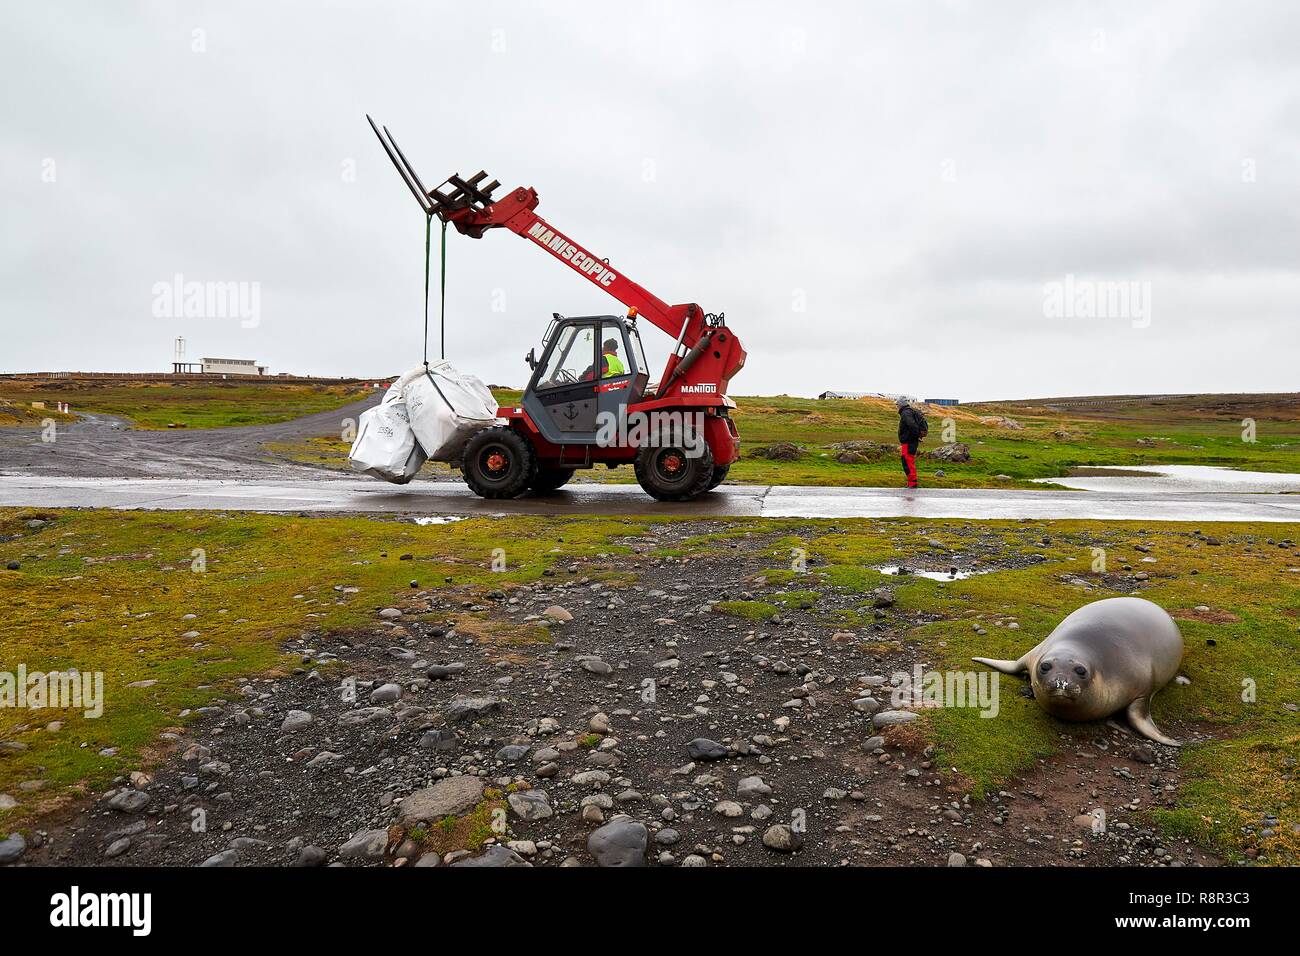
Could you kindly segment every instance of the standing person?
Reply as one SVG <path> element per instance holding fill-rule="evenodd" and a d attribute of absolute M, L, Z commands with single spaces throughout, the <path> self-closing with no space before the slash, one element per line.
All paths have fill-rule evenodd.
<path fill-rule="evenodd" d="M 928 433 L 928 424 L 923 414 L 918 410 L 912 407 L 906 398 L 900 396 L 896 401 L 900 418 L 898 432 L 898 437 L 900 444 L 900 455 L 904 472 L 906 476 L 908 488 L 918 488 L 918 482 L 915 461 L 919 445 Z"/>

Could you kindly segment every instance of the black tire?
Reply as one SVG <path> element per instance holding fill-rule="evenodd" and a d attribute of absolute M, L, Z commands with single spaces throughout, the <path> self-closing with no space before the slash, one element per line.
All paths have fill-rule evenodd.
<path fill-rule="evenodd" d="M 711 479 L 706 490 L 712 490 L 722 483 L 729 471 L 730 465 L 721 465 L 714 467 Z"/>
<path fill-rule="evenodd" d="M 462 472 L 467 485 L 479 496 L 491 499 L 515 498 L 527 489 L 537 470 L 535 453 L 529 441 L 507 425 L 482 430 L 470 438 L 464 450 Z"/>
<path fill-rule="evenodd" d="M 706 492 L 714 473 L 712 451 L 705 444 L 702 456 L 690 458 L 682 447 L 647 447 L 640 450 L 635 460 L 634 466 L 637 479 L 643 489 L 654 498 L 661 501 L 689 501 Z"/>
<path fill-rule="evenodd" d="M 566 468 L 547 468 L 539 467 L 529 485 L 529 489 L 536 494 L 546 494 L 557 490 L 568 482 L 573 476 L 576 469 Z"/>

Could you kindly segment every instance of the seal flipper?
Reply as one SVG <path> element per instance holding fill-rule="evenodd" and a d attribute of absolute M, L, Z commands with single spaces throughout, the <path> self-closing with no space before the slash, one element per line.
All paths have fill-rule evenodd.
<path fill-rule="evenodd" d="M 1181 747 L 1182 743 L 1171 738 L 1162 733 L 1154 722 L 1150 715 L 1150 700 L 1146 697 L 1139 697 L 1129 705 L 1126 712 L 1130 723 L 1135 730 L 1144 736 L 1156 742 L 1173 747 Z"/>
<path fill-rule="evenodd" d="M 1002 660 L 976 657 L 971 660 L 984 665 L 1000 672 L 1013 675 L 1025 672 L 1028 668 L 1024 658 L 1017 660 Z"/>

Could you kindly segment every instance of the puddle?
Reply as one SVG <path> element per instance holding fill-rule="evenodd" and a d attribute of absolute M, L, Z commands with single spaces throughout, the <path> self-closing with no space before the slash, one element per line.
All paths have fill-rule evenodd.
<path fill-rule="evenodd" d="M 1079 467 L 1066 477 L 1034 479 L 1036 483 L 1057 485 L 1076 490 L 1163 494 L 1210 492 L 1217 493 L 1300 493 L 1300 474 L 1242 471 L 1216 466 L 1182 465 L 1159 466 Z"/>
<path fill-rule="evenodd" d="M 443 525 L 465 520 L 470 516 L 444 515 L 446 516 L 430 516 L 416 517 L 412 520 L 418 525 Z"/>
<path fill-rule="evenodd" d="M 961 580 L 977 575 L 989 573 L 997 569 L 962 570 L 932 571 L 896 566 L 882 566 L 874 569 L 885 575 L 919 577 L 942 582 Z"/>

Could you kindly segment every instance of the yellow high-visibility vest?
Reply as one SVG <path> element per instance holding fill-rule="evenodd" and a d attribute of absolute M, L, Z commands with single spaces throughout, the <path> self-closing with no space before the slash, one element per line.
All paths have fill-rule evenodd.
<path fill-rule="evenodd" d="M 621 360 L 616 354 L 610 353 L 606 353 L 603 357 L 606 364 L 606 368 L 603 377 L 614 377 L 626 373 L 626 369 Z"/>

